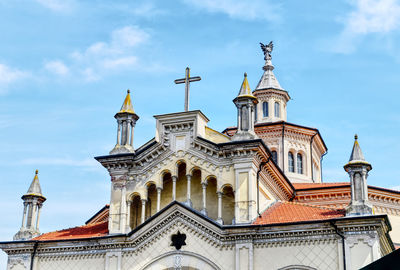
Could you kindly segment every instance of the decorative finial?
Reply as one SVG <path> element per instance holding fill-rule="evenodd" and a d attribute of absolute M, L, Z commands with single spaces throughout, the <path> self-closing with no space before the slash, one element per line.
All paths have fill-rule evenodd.
<path fill-rule="evenodd" d="M 271 40 L 270 43 L 268 45 L 264 45 L 264 44 L 260 42 L 260 45 L 262 50 L 264 54 L 264 60 L 271 60 L 272 56 L 271 58 L 271 53 L 273 49 L 273 43 Z"/>
<path fill-rule="evenodd" d="M 38 175 L 38 170 L 36 168 L 35 174 Z"/>
<path fill-rule="evenodd" d="M 354 136 L 355 141 L 356 140 L 358 140 L 358 135 L 356 133 Z"/>
<path fill-rule="evenodd" d="M 245 71 L 244 76 L 245 77 L 247 77 L 247 73 Z"/>
<path fill-rule="evenodd" d="M 129 88 L 127 91 L 127 94 L 131 93 L 130 92 Z"/>

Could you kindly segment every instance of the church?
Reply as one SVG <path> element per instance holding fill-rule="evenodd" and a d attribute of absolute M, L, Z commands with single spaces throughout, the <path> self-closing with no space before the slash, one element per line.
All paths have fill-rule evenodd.
<path fill-rule="evenodd" d="M 189 110 L 189 84 L 202 78 L 191 76 L 187 67 L 185 77 L 174 82 L 186 84 L 185 111 L 154 116 L 156 120 L 155 137 L 137 149 L 133 148 L 135 124 L 141 119 L 135 111 L 131 95 L 128 89 L 122 108 L 114 116 L 117 123 L 115 147 L 108 154 L 94 158 L 109 172 L 111 189 L 110 202 L 87 220 L 85 225 L 43 233 L 39 231 L 40 212 L 47 199 L 42 193 L 37 170 L 27 192 L 23 197 L 22 225 L 12 241 L 0 242 L 0 248 L 8 254 L 7 270 L 77 270 L 81 269 L 128 270 L 227 270 L 231 269 L 316 270 L 348 270 L 359 269 L 392 252 L 400 246 L 400 192 L 381 187 L 369 186 L 367 181 L 372 165 L 365 159 L 356 134 L 348 163 L 343 165 L 350 178 L 347 182 L 322 183 L 322 158 L 327 152 L 327 147 L 318 129 L 287 122 L 286 107 L 291 98 L 274 75 L 271 55 L 273 47 L 272 42 L 267 45 L 261 44 L 265 62 L 259 84 L 252 90 L 245 75 L 237 93 L 232 93 L 233 102 L 237 109 L 237 124 L 220 132 L 208 126 L 209 119 L 199 110 Z"/>

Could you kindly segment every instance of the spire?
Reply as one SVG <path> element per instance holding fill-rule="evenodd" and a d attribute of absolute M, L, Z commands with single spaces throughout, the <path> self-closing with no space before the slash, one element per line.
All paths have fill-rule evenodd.
<path fill-rule="evenodd" d="M 365 162 L 365 158 L 364 157 L 361 149 L 358 142 L 358 136 L 359 135 L 355 134 L 354 139 L 355 139 L 353 147 L 349 161 L 349 163 L 360 162 Z"/>
<path fill-rule="evenodd" d="M 267 45 L 265 45 L 261 43 L 260 44 L 264 54 L 265 65 L 263 67 L 264 72 L 255 90 L 254 91 L 260 90 L 263 89 L 271 89 L 284 90 L 280 85 L 278 81 L 273 72 L 274 67 L 271 60 L 272 58 L 271 53 L 273 49 L 273 45 L 272 41 Z"/>
<path fill-rule="evenodd" d="M 130 91 L 128 88 L 126 97 L 119 113 L 130 113 L 134 114 L 135 113 L 132 105 L 130 94 Z"/>
<path fill-rule="evenodd" d="M 244 73 L 244 78 L 239 92 L 238 97 L 245 97 L 256 98 L 252 93 L 252 92 L 249 85 L 247 78 L 247 73 Z"/>
<path fill-rule="evenodd" d="M 39 181 L 38 174 L 38 169 L 37 171 L 36 169 L 34 178 L 26 194 L 22 196 L 24 197 L 23 198 L 27 196 L 34 196 L 46 198 L 42 195 L 42 193 Z"/>

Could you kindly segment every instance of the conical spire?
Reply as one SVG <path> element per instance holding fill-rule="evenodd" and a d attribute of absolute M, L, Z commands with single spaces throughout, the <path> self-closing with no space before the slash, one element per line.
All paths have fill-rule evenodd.
<path fill-rule="evenodd" d="M 250 88 L 249 83 L 247 79 L 247 73 L 244 73 L 244 78 L 239 92 L 238 97 L 245 97 L 256 98 L 252 93 L 251 89 Z"/>
<path fill-rule="evenodd" d="M 355 163 L 360 163 L 358 162 L 365 163 L 369 163 L 367 162 L 366 162 L 359 144 L 358 141 L 358 136 L 359 135 L 355 134 L 354 139 L 355 139 L 353 147 L 348 164 Z"/>
<path fill-rule="evenodd" d="M 35 196 L 45 198 L 42 194 L 42 193 L 39 181 L 38 174 L 38 169 L 37 171 L 36 169 L 34 178 L 27 192 L 23 197 L 28 196 Z"/>
<path fill-rule="evenodd" d="M 130 113 L 134 114 L 135 113 L 132 105 L 130 94 L 130 91 L 128 88 L 126 97 L 119 113 Z"/>

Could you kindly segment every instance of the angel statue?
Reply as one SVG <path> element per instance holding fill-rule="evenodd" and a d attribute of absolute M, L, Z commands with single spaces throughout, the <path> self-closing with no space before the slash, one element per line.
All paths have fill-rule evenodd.
<path fill-rule="evenodd" d="M 260 45 L 262 50 L 264 54 L 264 60 L 268 60 L 271 59 L 271 53 L 273 49 L 273 43 L 271 40 L 270 43 L 268 45 L 264 45 L 264 44 L 260 42 Z"/>

